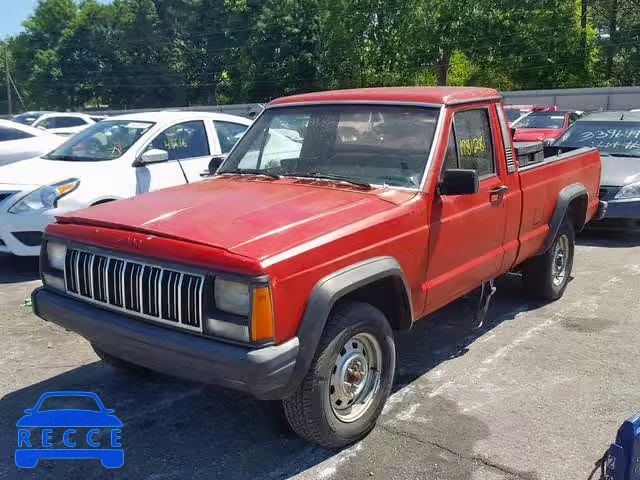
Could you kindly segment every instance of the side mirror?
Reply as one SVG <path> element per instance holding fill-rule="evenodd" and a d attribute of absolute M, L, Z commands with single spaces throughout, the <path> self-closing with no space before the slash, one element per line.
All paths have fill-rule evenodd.
<path fill-rule="evenodd" d="M 30 414 L 34 413 L 34 409 L 26 409 L 25 408 L 24 413 L 29 414 Z"/>
<path fill-rule="evenodd" d="M 213 155 L 209 163 L 207 170 L 201 173 L 201 177 L 207 177 L 214 176 L 221 165 L 226 159 L 227 155 L 225 154 L 221 154 L 217 155 Z"/>
<path fill-rule="evenodd" d="M 444 172 L 443 177 L 438 187 L 439 195 L 471 195 L 477 193 L 479 189 L 479 179 L 477 171 L 469 169 L 452 169 Z"/>
<path fill-rule="evenodd" d="M 140 157 L 137 162 L 134 163 L 134 166 L 139 166 L 167 161 L 169 159 L 169 155 L 167 151 L 159 149 L 150 149 L 152 150 L 145 151 Z"/>
<path fill-rule="evenodd" d="M 510 132 L 512 140 L 515 136 L 516 132 L 516 128 L 512 127 L 510 127 Z"/>

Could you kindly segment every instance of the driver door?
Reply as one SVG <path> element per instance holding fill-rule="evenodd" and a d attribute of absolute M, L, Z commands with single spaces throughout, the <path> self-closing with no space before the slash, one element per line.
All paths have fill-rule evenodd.
<path fill-rule="evenodd" d="M 169 127 L 154 138 L 144 150 L 157 149 L 168 152 L 168 160 L 163 162 L 144 165 L 137 168 L 138 193 L 143 193 L 201 180 L 200 173 L 207 168 L 211 155 L 211 149 L 207 132 L 204 121 L 198 120 L 180 123 Z"/>

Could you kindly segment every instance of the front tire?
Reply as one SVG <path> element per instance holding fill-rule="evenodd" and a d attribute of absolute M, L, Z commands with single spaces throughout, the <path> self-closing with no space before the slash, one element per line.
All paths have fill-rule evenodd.
<path fill-rule="evenodd" d="M 395 344 L 391 328 L 384 314 L 369 304 L 358 302 L 345 302 L 336 307 L 329 318 L 310 368 L 296 392 L 283 402 L 283 409 L 288 422 L 292 429 L 303 438 L 327 448 L 338 448 L 354 443 L 368 434 L 375 425 L 390 393 L 394 377 L 396 358 Z"/>
<path fill-rule="evenodd" d="M 575 232 L 570 218 L 565 217 L 561 224 L 551 247 L 543 254 L 530 260 L 523 268 L 523 281 L 526 292 L 540 299 L 554 301 L 562 297 L 570 279 L 573 264 L 575 245 Z"/>

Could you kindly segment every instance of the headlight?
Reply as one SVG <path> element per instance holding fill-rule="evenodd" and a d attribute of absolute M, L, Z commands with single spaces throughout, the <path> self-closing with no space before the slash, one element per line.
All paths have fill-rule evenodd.
<path fill-rule="evenodd" d="M 273 311 L 270 287 L 264 286 L 251 285 L 242 282 L 216 278 L 214 284 L 214 295 L 216 310 L 223 313 L 207 319 L 206 327 L 208 334 L 243 342 L 262 342 L 274 339 L 275 329 L 273 318 Z M 230 313 L 226 317 L 224 313 Z"/>
<path fill-rule="evenodd" d="M 22 213 L 30 211 L 36 211 L 50 209 L 56 207 L 59 199 L 72 192 L 78 187 L 80 180 L 76 179 L 69 179 L 61 182 L 39 188 L 29 194 L 20 200 L 9 209 L 9 213 Z"/>
<path fill-rule="evenodd" d="M 66 250 L 66 246 L 62 244 L 51 241 L 49 241 L 46 246 L 47 252 L 48 261 L 51 268 L 59 270 L 64 270 L 65 266 Z"/>
<path fill-rule="evenodd" d="M 636 182 L 625 186 L 621 189 L 619 191 L 613 199 L 623 199 L 636 198 L 640 197 L 640 182 Z"/>
<path fill-rule="evenodd" d="M 222 311 L 240 316 L 248 317 L 250 301 L 249 292 L 249 285 L 239 282 L 216 278 L 214 286 L 214 293 L 216 308 Z"/>

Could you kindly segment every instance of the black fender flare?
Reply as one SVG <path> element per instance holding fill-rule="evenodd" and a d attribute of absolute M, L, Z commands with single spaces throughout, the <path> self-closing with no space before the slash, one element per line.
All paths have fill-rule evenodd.
<path fill-rule="evenodd" d="M 399 279 L 402 283 L 406 297 L 404 301 L 408 302 L 411 323 L 414 319 L 409 286 L 403 271 L 397 261 L 391 257 L 376 257 L 346 267 L 330 274 L 320 280 L 313 289 L 309 297 L 297 334 L 300 344 L 300 348 L 293 373 L 287 386 L 285 396 L 291 395 L 299 385 L 303 378 L 309 370 L 326 323 L 332 309 L 336 302 L 346 295 L 366 285 L 381 279 L 392 277 Z"/>
<path fill-rule="evenodd" d="M 587 203 L 585 206 L 584 216 L 580 218 L 574 218 L 576 230 L 581 231 L 586 222 L 586 210 L 588 203 L 589 194 L 585 186 L 579 182 L 566 187 L 560 191 L 554 212 L 549 223 L 549 231 L 542 247 L 538 254 L 539 255 L 546 253 L 552 245 L 556 237 L 558 231 L 563 220 L 567 214 L 571 202 L 576 199 L 583 196 L 587 198 Z"/>

